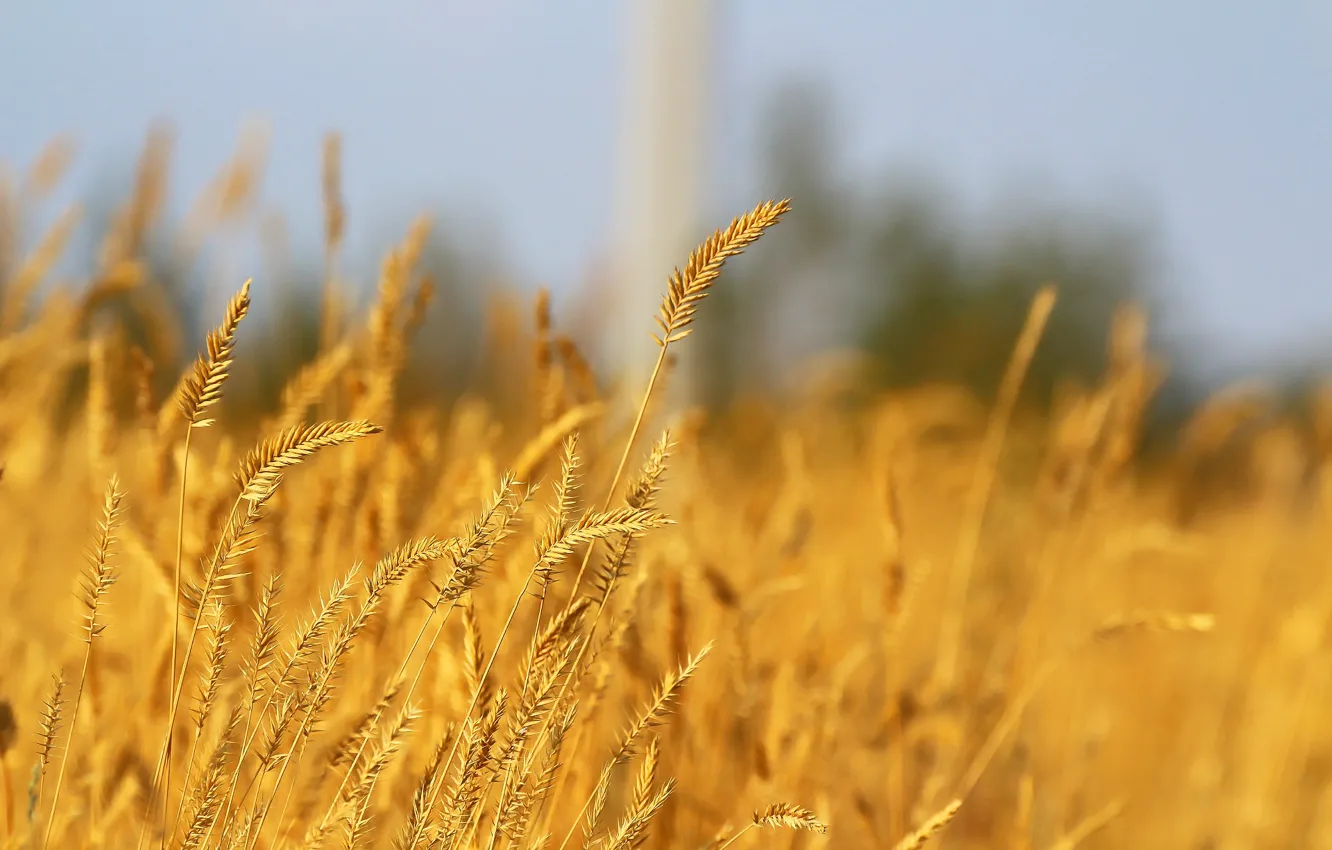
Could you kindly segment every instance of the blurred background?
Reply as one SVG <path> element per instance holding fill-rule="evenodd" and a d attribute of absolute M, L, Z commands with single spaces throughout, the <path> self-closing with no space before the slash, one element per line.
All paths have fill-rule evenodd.
<path fill-rule="evenodd" d="M 317 348 L 320 283 L 335 274 L 361 305 L 371 298 L 383 252 L 424 212 L 431 224 L 423 261 L 438 291 L 408 374 L 415 391 L 455 394 L 486 380 L 482 353 L 497 303 L 521 304 L 548 286 L 557 328 L 582 344 L 603 376 L 628 376 L 653 356 L 650 317 L 669 273 L 707 233 L 765 198 L 791 196 L 795 210 L 761 247 L 727 270 L 688 353 L 678 390 L 707 405 L 726 406 L 745 394 L 783 395 L 822 367 L 872 387 L 958 380 L 984 390 L 996 380 L 1035 288 L 1054 281 L 1061 295 L 1028 389 L 1040 401 L 1062 380 L 1100 372 L 1112 311 L 1131 300 L 1150 311 L 1152 345 L 1170 364 L 1157 420 L 1174 419 L 1206 393 L 1242 374 L 1270 379 L 1294 396 L 1330 354 L 1323 330 L 1332 318 L 1325 227 L 1332 213 L 1332 5 L 1305 0 L 1260 3 L 1124 2 L 1070 5 L 1026 0 L 1005 4 L 755 0 L 571 0 L 567 3 L 257 0 L 201 5 L 142 0 L 113 4 L 0 2 L 0 148 L 8 210 L 23 210 L 12 264 L 76 203 L 80 212 L 63 259 L 44 287 L 83 275 L 149 159 L 168 177 L 143 249 L 156 283 L 193 332 L 202 333 L 243 278 L 255 277 L 254 345 L 273 348 L 254 384 L 261 397 Z M 342 245 L 327 251 L 328 133 L 337 133 Z M 55 160 L 68 169 L 43 183 Z"/>

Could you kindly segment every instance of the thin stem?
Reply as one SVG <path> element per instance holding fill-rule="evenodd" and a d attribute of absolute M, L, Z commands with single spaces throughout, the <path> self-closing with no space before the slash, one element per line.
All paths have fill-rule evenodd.
<path fill-rule="evenodd" d="M 186 804 L 187 793 L 199 741 L 199 736 L 195 736 L 191 742 L 190 748 L 188 753 L 186 774 L 183 778 L 182 791 L 175 819 L 172 824 L 169 836 L 174 835 L 180 824 Z"/>
<path fill-rule="evenodd" d="M 65 773 L 69 761 L 77 725 L 79 708 L 92 653 L 91 636 L 84 655 L 80 678 L 80 683 L 75 695 L 64 756 L 61 760 L 61 766 L 58 773 L 53 793 L 52 802 L 42 843 L 43 850 L 48 846 L 55 821 Z"/>
<path fill-rule="evenodd" d="M 592 804 L 597 795 L 597 791 L 594 787 L 593 793 L 589 794 L 582 807 L 575 818 L 571 822 L 569 829 L 558 850 L 566 850 L 568 844 L 579 825 L 583 821 L 586 816 L 588 809 Z"/>
<path fill-rule="evenodd" d="M 718 850 L 725 850 L 735 843 L 752 828 L 755 826 L 752 822 L 747 824 L 740 830 L 723 844 Z"/>
<path fill-rule="evenodd" d="M 966 501 L 965 523 L 958 535 L 948 587 L 948 598 L 941 630 L 936 671 L 937 682 L 945 691 L 952 686 L 957 671 L 968 591 L 990 498 L 997 476 L 997 469 L 1017 399 L 1055 301 L 1055 289 L 1046 286 L 1036 294 L 1002 379 L 997 400 L 988 422 Z"/>
<path fill-rule="evenodd" d="M 181 586 L 183 555 L 183 542 L 186 501 L 186 489 L 191 438 L 194 429 L 191 425 L 186 431 L 182 463 L 182 479 L 178 504 L 177 542 L 174 566 L 174 609 L 171 635 L 172 653 L 168 689 L 172 696 L 168 726 L 166 750 L 166 773 L 163 783 L 163 827 L 165 828 L 166 807 L 169 794 L 171 774 L 170 763 L 176 708 L 174 683 L 177 678 L 178 650 L 178 639 L 182 609 L 182 599 Z"/>
<path fill-rule="evenodd" d="M 164 768 L 166 772 L 163 788 L 164 794 L 161 827 L 163 832 L 162 839 L 164 847 L 167 840 L 166 829 L 166 810 L 169 799 L 170 769 L 169 758 L 174 731 L 174 725 L 189 663 L 203 616 L 202 606 L 208 600 L 199 599 L 200 609 L 195 616 L 181 661 L 181 669 L 173 688 L 166 740 L 161 751 L 154 777 L 153 787 L 155 788 Z M 224 528 L 230 528 L 244 497 L 238 497 L 231 510 Z"/>
<path fill-rule="evenodd" d="M 639 407 L 629 436 L 603 503 L 602 510 L 609 510 L 616 490 L 627 466 L 634 445 L 646 415 L 650 400 L 665 364 L 669 343 L 665 343 L 660 346 L 660 352 Z M 597 544 L 594 539 L 587 547 L 570 594 L 570 605 L 577 596 L 583 578 Z"/>
<path fill-rule="evenodd" d="M 514 757 L 506 769 L 504 778 L 500 786 L 500 793 L 497 803 L 497 814 L 487 844 L 487 850 L 494 850 L 498 837 L 501 816 L 508 798 L 506 794 L 512 780 L 514 769 L 518 762 L 518 753 L 514 753 Z M 539 599 L 537 612 L 534 620 L 533 643 L 539 638 L 548 585 L 543 589 Z M 519 702 L 521 706 L 525 703 L 535 663 L 535 657 L 525 670 Z M 552 709 L 548 716 L 554 713 Z"/>
<path fill-rule="evenodd" d="M 187 424 L 183 448 L 180 491 L 178 501 L 176 549 L 173 572 L 174 604 L 172 628 L 170 633 L 171 649 L 171 658 L 166 685 L 166 689 L 170 711 L 167 729 L 167 740 L 163 756 L 159 757 L 155 770 L 150 792 L 147 796 L 148 809 L 144 814 L 137 846 L 142 848 L 147 836 L 148 823 L 151 819 L 151 809 L 156 799 L 156 792 L 161 776 L 164 759 L 169 756 L 175 714 L 174 695 L 174 685 L 176 678 L 178 639 L 182 606 L 181 589 L 184 527 L 191 438 L 194 429 L 192 424 Z M 165 830 L 165 809 L 167 804 L 163 801 L 163 830 Z"/>

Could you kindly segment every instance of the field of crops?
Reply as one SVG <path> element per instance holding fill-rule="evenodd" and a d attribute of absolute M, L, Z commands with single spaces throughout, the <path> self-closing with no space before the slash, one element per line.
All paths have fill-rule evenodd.
<path fill-rule="evenodd" d="M 1328 525 L 1332 407 L 1311 402 L 1307 421 L 1272 415 L 1252 391 L 1221 395 L 1198 412 L 1165 458 L 1136 462 L 1144 412 L 1160 377 L 1131 306 L 1119 314 L 1101 383 L 1062 395 L 1044 417 L 1021 413 L 1015 401 L 1058 289 L 1037 296 L 995 396 L 981 399 L 945 385 L 893 393 L 856 408 L 833 403 L 838 387 L 814 386 L 796 403 L 748 405 L 720 418 L 670 405 L 671 364 L 739 256 L 780 238 L 788 201 L 764 203 L 724 225 L 663 278 L 660 314 L 643 316 L 644 346 L 660 354 L 653 381 L 625 401 L 603 398 L 575 346 L 552 331 L 547 296 L 532 306 L 507 383 L 528 401 L 518 413 L 474 395 L 448 405 L 403 400 L 398 384 L 430 288 L 418 269 L 419 231 L 388 249 L 371 308 L 326 332 L 319 355 L 287 379 L 278 406 L 257 416 L 229 411 L 229 379 L 245 358 L 253 283 L 241 279 L 178 380 L 153 362 L 141 340 L 182 331 L 111 307 L 153 285 L 140 256 L 160 188 L 146 169 L 83 283 L 36 297 L 69 236 L 66 219 L 0 268 L 0 847 L 165 847 L 624 848 L 639 847 L 1332 848 L 1332 724 L 1319 719 L 1330 695 Z"/>

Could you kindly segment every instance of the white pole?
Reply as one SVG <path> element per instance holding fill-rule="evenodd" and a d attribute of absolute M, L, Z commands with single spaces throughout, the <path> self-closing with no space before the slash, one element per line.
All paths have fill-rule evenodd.
<path fill-rule="evenodd" d="M 610 358 L 615 377 L 624 382 L 621 397 L 633 399 L 641 393 L 657 353 L 649 335 L 654 327 L 652 321 L 672 268 L 682 265 L 703 234 L 701 211 L 706 174 L 705 151 L 711 92 L 711 16 L 715 0 L 632 0 L 622 118 L 623 122 L 616 198 L 614 288 L 618 302 L 610 314 Z M 689 395 L 683 369 L 672 378 L 673 391 Z"/>

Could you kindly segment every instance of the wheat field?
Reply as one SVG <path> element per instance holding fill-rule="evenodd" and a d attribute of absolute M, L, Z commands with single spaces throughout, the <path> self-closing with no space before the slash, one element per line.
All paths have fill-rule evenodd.
<path fill-rule="evenodd" d="M 142 253 L 163 192 L 151 144 L 133 195 L 116 216 L 85 283 L 35 297 L 70 238 L 66 216 L 21 256 L 8 237 L 0 293 L 0 846 L 15 847 L 751 848 L 1332 848 L 1331 725 L 1317 720 L 1329 694 L 1328 636 L 1332 583 L 1322 572 L 1332 494 L 1332 405 L 1313 404 L 1304 420 L 1270 413 L 1261 394 L 1241 387 L 1202 406 L 1164 461 L 1136 463 L 1144 413 L 1162 375 L 1131 304 L 1116 317 L 1104 377 L 1033 418 L 1015 403 L 1058 289 L 1039 293 L 993 399 L 938 385 L 887 394 L 852 412 L 830 402 L 836 386 L 812 386 L 798 404 L 753 404 L 719 421 L 668 404 L 671 366 L 734 258 L 781 237 L 780 219 L 799 199 L 762 203 L 712 234 L 664 280 L 660 314 L 643 317 L 645 346 L 658 352 L 657 370 L 626 407 L 604 398 L 574 344 L 552 332 L 548 295 L 532 306 L 509 382 L 526 402 L 517 414 L 470 396 L 453 405 L 404 403 L 398 385 L 430 286 L 418 269 L 420 229 L 387 250 L 370 308 L 355 315 L 327 293 L 320 353 L 288 378 L 276 409 L 254 416 L 228 411 L 231 372 L 244 360 L 254 281 L 238 281 L 184 371 L 164 376 L 111 303 L 154 286 Z M 225 173 L 202 210 L 205 228 L 250 192 L 243 163 Z M 342 241 L 335 145 L 325 166 L 329 255 Z M 58 149 L 36 163 L 25 187 L 38 194 L 64 166 Z M 182 333 L 159 310 L 136 318 L 140 338 Z"/>

